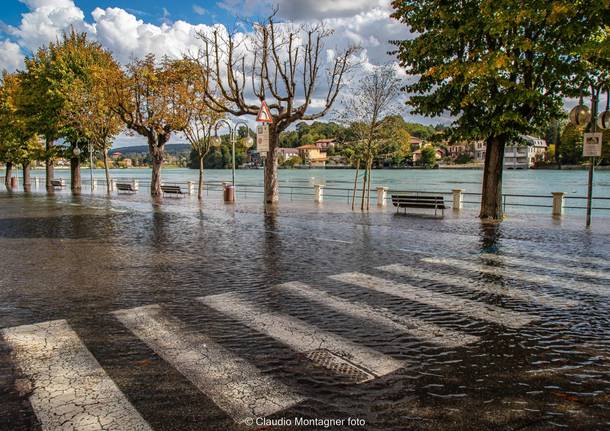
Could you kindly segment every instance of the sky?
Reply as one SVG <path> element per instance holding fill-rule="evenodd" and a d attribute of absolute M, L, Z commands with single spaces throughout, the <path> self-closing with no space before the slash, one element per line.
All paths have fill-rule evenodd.
<path fill-rule="evenodd" d="M 274 7 L 279 7 L 279 19 L 301 24 L 323 22 L 336 31 L 328 42 L 327 50 L 339 51 L 352 43 L 362 48 L 357 60 L 359 66 L 349 81 L 357 84 L 359 73 L 364 73 L 380 65 L 395 62 L 394 58 L 386 53 L 392 48 L 388 40 L 409 37 L 408 28 L 389 17 L 391 11 L 390 0 L 157 0 L 2 0 L 2 11 L 0 17 L 0 70 L 14 71 L 23 67 L 23 59 L 41 46 L 49 43 L 71 28 L 82 31 L 111 51 L 119 62 L 126 64 L 130 59 L 151 53 L 179 57 L 186 52 L 195 52 L 201 45 L 196 33 L 219 24 L 230 30 L 246 32 L 251 31 L 243 21 L 267 16 Z M 403 115 L 407 120 L 430 124 L 449 123 L 449 118 L 428 118 L 410 115 L 409 108 L 405 106 Z M 144 143 L 143 139 L 122 134 L 115 146 Z"/>

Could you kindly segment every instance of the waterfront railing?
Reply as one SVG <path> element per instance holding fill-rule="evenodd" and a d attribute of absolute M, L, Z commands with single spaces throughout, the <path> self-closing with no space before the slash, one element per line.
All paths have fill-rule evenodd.
<path fill-rule="evenodd" d="M 532 194 L 502 193 L 502 203 L 505 211 L 511 208 L 536 209 L 553 208 L 553 215 L 560 215 L 565 210 L 586 210 L 586 196 L 581 196 L 557 192 L 549 195 Z M 481 200 L 481 193 L 458 190 L 443 191 L 433 190 L 420 190 L 385 188 L 385 192 L 381 196 L 375 191 L 381 187 L 371 187 L 370 205 L 385 206 L 391 202 L 391 195 L 400 193 L 409 194 L 430 194 L 441 195 L 446 198 L 447 206 L 456 209 L 469 208 L 473 209 L 479 207 Z M 320 188 L 323 188 L 323 199 L 338 202 L 342 201 L 351 205 L 354 194 L 354 187 L 325 186 L 279 183 L 280 197 L 291 201 L 302 200 L 310 200 L 321 201 Z M 262 184 L 244 184 L 236 183 L 236 196 L 241 196 L 245 198 L 258 196 L 262 199 L 264 188 Z M 610 211 L 610 197 L 600 196 L 593 196 L 593 211 L 604 212 Z M 112 184 L 121 183 L 132 183 L 144 193 L 151 185 L 147 182 L 142 182 L 135 178 L 121 177 L 112 178 Z M 197 195 L 197 184 L 193 181 L 164 181 L 163 184 L 182 186 L 188 194 Z M 208 194 L 212 192 L 222 192 L 227 181 L 205 181 L 203 193 Z M 45 181 L 43 177 L 32 176 L 32 190 L 44 189 Z M 106 189 L 105 179 L 94 179 L 94 188 L 98 192 Z M 91 189 L 91 181 L 83 177 L 82 184 L 83 193 Z M 355 195 L 356 203 L 358 207 L 362 198 L 361 190 L 357 189 Z M 459 202 L 459 208 L 456 208 L 456 191 L 460 193 Z M 18 188 L 22 187 L 22 182 L 20 177 Z M 69 182 L 66 180 L 66 188 L 69 189 Z M 3 185 L 4 178 L 0 177 Z"/>

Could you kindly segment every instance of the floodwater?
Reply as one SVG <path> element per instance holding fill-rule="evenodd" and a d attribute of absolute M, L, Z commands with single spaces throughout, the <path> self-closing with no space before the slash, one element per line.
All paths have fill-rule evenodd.
<path fill-rule="evenodd" d="M 324 429 L 323 425 L 295 427 L 294 418 L 345 421 L 329 429 L 404 430 L 501 430 L 610 429 L 610 230 L 601 222 L 586 232 L 579 221 L 558 223 L 539 216 L 518 217 L 501 224 L 482 225 L 473 217 L 448 215 L 444 219 L 394 214 L 391 210 L 360 214 L 308 203 L 286 204 L 266 215 L 255 201 L 222 206 L 217 196 L 201 205 L 190 198 L 151 203 L 142 195 L 118 198 L 0 193 L 0 246 L 3 251 L 0 301 L 0 430 L 66 429 L 238 430 L 249 429 Z M 273 421 L 249 427 L 248 418 L 264 420 Z M 88 414 L 100 423 L 84 426 Z"/>

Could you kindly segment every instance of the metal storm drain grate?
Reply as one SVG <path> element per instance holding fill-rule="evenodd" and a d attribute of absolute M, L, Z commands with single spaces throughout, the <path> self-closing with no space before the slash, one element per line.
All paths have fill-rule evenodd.
<path fill-rule="evenodd" d="M 309 352 L 306 354 L 307 358 L 316 364 L 346 377 L 356 383 L 362 383 L 376 378 L 375 375 L 361 368 L 347 360 L 333 353 L 326 349 L 318 349 Z"/>

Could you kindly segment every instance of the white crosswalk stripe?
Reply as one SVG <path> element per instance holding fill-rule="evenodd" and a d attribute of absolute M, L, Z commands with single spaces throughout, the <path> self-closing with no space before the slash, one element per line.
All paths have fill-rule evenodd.
<path fill-rule="evenodd" d="M 528 249 L 528 250 L 518 254 L 519 256 L 526 257 L 533 257 L 551 260 L 552 261 L 563 261 L 570 265 L 583 264 L 597 265 L 610 268 L 610 257 L 606 259 L 592 256 L 580 255 L 576 253 L 573 256 L 563 255 L 556 253 L 547 252 Z"/>
<path fill-rule="evenodd" d="M 431 271 L 421 268 L 416 268 L 399 264 L 393 264 L 376 268 L 380 270 L 392 273 L 422 280 L 428 280 L 442 283 L 451 286 L 487 293 L 504 296 L 527 302 L 533 302 L 550 307 L 561 308 L 569 308 L 578 305 L 579 301 L 555 297 L 541 292 L 537 292 L 530 290 L 504 286 L 492 283 L 480 281 L 455 275 L 449 275 Z"/>
<path fill-rule="evenodd" d="M 278 285 L 279 288 L 338 311 L 344 314 L 367 320 L 410 334 L 423 340 L 449 347 L 458 347 L 478 341 L 478 337 L 466 334 L 423 321 L 419 319 L 400 316 L 385 308 L 369 306 L 363 303 L 355 303 L 329 294 L 300 282 L 290 282 Z"/>
<path fill-rule="evenodd" d="M 31 404 L 45 431 L 74 431 L 97 430 L 122 431 L 149 431 L 150 427 L 111 379 L 64 319 L 36 324 L 22 326 L 1 330 L 4 338 L 11 348 L 17 364 L 27 378 L 32 382 L 33 390 L 30 396 Z"/>
<path fill-rule="evenodd" d="M 571 266 L 567 266 L 546 261 L 547 262 L 540 262 L 529 259 L 525 259 L 504 255 L 500 255 L 487 253 L 485 254 L 481 254 L 480 257 L 501 263 L 506 263 L 517 266 L 530 267 L 548 270 L 552 270 L 589 277 L 607 280 L 610 280 L 610 271 L 605 272 L 586 268 L 579 268 Z"/>
<path fill-rule="evenodd" d="M 117 319 L 161 357 L 175 368 L 236 421 L 240 423 L 249 418 L 267 416 L 288 408 L 304 399 L 286 386 L 270 377 L 262 374 L 256 367 L 217 344 L 206 335 L 189 333 L 177 322 L 164 317 L 162 309 L 159 305 L 152 305 L 112 312 Z"/>
<path fill-rule="evenodd" d="M 518 328 L 538 319 L 538 316 L 517 312 L 451 295 L 436 292 L 403 283 L 399 283 L 378 277 L 355 272 L 356 273 L 347 273 L 330 276 L 331 279 L 355 285 L 412 301 L 418 302 L 479 319 L 514 328 Z"/>
<path fill-rule="evenodd" d="M 390 357 L 366 346 L 362 346 L 331 333 L 324 331 L 297 318 L 280 313 L 262 310 L 256 305 L 250 303 L 237 294 L 231 293 L 226 293 L 198 298 L 204 304 L 236 320 L 289 346 L 297 352 L 308 353 L 322 349 L 327 350 L 336 356 L 352 363 L 375 376 L 382 376 L 392 372 L 404 366 L 403 362 Z"/>
<path fill-rule="evenodd" d="M 610 289 L 597 285 L 571 280 L 567 280 L 542 274 L 535 274 L 511 268 L 512 269 L 493 267 L 481 263 L 477 263 L 451 258 L 422 258 L 422 261 L 476 272 L 487 273 L 507 278 L 510 278 L 540 284 L 544 284 L 563 288 L 581 293 L 591 293 L 602 296 L 606 296 L 610 295 Z"/>

